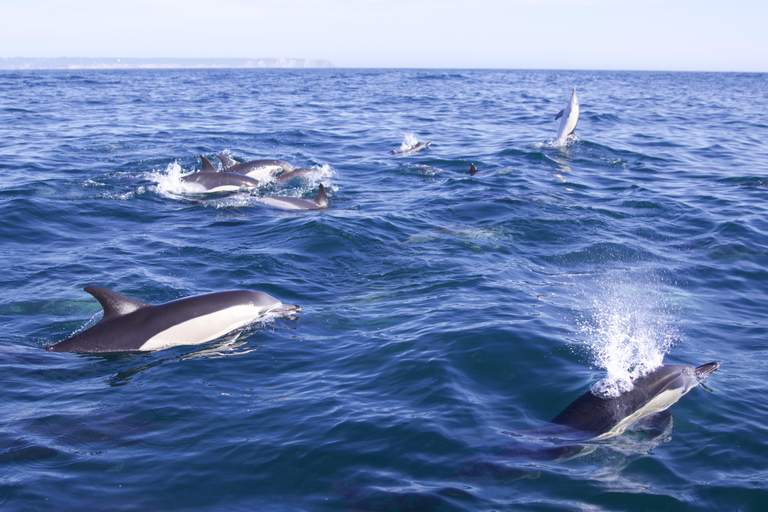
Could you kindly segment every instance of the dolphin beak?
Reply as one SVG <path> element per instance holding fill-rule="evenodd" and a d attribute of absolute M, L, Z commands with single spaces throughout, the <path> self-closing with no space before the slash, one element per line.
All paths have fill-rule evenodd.
<path fill-rule="evenodd" d="M 715 362 L 712 362 L 699 366 L 694 369 L 694 373 L 697 379 L 701 381 L 708 377 L 719 368 L 719 363 Z"/>
<path fill-rule="evenodd" d="M 301 312 L 301 307 L 297 305 L 285 304 L 280 304 L 269 311 L 270 313 L 278 315 L 287 315 L 292 313 Z"/>

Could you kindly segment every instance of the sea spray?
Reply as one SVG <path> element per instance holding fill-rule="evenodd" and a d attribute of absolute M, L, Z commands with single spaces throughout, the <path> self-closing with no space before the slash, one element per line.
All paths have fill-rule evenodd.
<path fill-rule="evenodd" d="M 398 151 L 405 151 L 413 147 L 418 143 L 418 139 L 414 133 L 404 133 L 404 139 Z"/>
<path fill-rule="evenodd" d="M 632 381 L 662 365 L 664 357 L 678 339 L 676 329 L 666 320 L 671 308 L 657 287 L 646 283 L 629 283 L 621 281 L 599 283 L 600 294 L 593 300 L 592 315 L 581 322 L 581 332 L 586 338 L 586 345 L 593 365 L 606 370 L 606 376 L 592 387 L 593 393 L 599 396 L 612 397 L 632 389 Z"/>
<path fill-rule="evenodd" d="M 190 173 L 185 171 L 177 162 L 169 163 L 165 170 L 154 170 L 150 173 L 148 173 L 147 178 L 156 183 L 155 189 L 159 195 L 170 198 L 176 198 L 189 191 L 189 187 L 185 187 L 185 183 L 181 181 L 182 176 Z"/>

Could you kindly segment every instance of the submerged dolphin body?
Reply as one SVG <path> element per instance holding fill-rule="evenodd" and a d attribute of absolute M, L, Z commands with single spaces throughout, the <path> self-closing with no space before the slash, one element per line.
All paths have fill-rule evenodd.
<path fill-rule="evenodd" d="M 605 398 L 597 396 L 590 390 L 583 394 L 568 406 L 552 420 L 553 424 L 596 435 L 595 439 L 603 439 L 623 433 L 626 428 L 641 419 L 667 409 L 719 368 L 719 363 L 711 362 L 697 367 L 682 365 L 664 365 L 645 375 L 634 380 L 632 389 L 616 397 Z"/>
<path fill-rule="evenodd" d="M 294 170 L 293 166 L 289 163 L 285 161 L 273 159 L 267 159 L 242 162 L 238 162 L 225 155 L 216 155 L 222 164 L 224 171 L 246 175 L 256 179 L 263 179 L 271 175 L 284 172 L 290 172 Z"/>
<path fill-rule="evenodd" d="M 399 149 L 395 150 L 391 150 L 390 153 L 396 155 L 409 155 L 414 154 L 419 151 L 428 147 L 433 143 L 431 141 L 426 143 L 422 142 L 418 142 L 414 145 Z"/>
<path fill-rule="evenodd" d="M 563 145 L 567 142 L 567 137 L 574 133 L 578 121 L 579 113 L 579 105 L 576 93 L 575 86 L 572 95 L 568 105 L 556 115 L 555 120 L 556 120 L 562 117 L 558 130 L 556 138 L 556 145 Z"/>
<path fill-rule="evenodd" d="M 305 175 L 315 170 L 311 168 L 297 168 L 293 170 L 285 172 L 281 174 L 277 177 L 277 182 L 284 183 L 291 180 Z"/>
<path fill-rule="evenodd" d="M 320 183 L 318 195 L 313 200 L 293 197 L 269 196 L 260 198 L 259 201 L 269 206 L 286 210 L 316 210 L 328 208 L 328 202 L 325 187 Z"/>
<path fill-rule="evenodd" d="M 231 192 L 243 189 L 250 189 L 257 188 L 259 184 L 257 180 L 251 177 L 236 173 L 220 171 L 216 169 L 206 157 L 201 156 L 202 168 L 200 171 L 181 177 L 181 182 L 189 184 L 195 184 L 204 188 L 204 192 L 208 193 L 219 192 Z"/>
<path fill-rule="evenodd" d="M 87 287 L 83 290 L 94 296 L 103 307 L 103 317 L 98 323 L 88 329 L 50 347 L 47 351 L 60 352 L 99 353 L 145 351 L 156 350 L 181 345 L 196 345 L 216 339 L 271 314 L 278 316 L 300 311 L 300 306 L 285 304 L 265 293 L 242 290 L 221 292 L 185 298 L 159 305 L 151 305 L 130 298 L 108 289 L 99 287 Z"/>

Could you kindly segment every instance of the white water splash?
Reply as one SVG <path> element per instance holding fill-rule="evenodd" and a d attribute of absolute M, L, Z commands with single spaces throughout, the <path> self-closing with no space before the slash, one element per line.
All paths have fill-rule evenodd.
<path fill-rule="evenodd" d="M 605 397 L 617 396 L 632 389 L 632 381 L 662 365 L 664 357 L 678 339 L 677 330 L 666 321 L 671 308 L 658 289 L 635 283 L 614 282 L 600 285 L 602 293 L 594 302 L 594 311 L 592 317 L 582 322 L 581 330 L 587 339 L 587 346 L 593 364 L 606 370 L 607 376 L 592 387 L 593 394 Z"/>
<path fill-rule="evenodd" d="M 559 149 L 563 150 L 576 145 L 579 140 L 578 134 L 568 135 L 564 140 L 558 140 L 554 138 L 544 142 L 538 142 L 530 144 L 529 147 L 533 149 Z"/>
<path fill-rule="evenodd" d="M 404 133 L 404 139 L 398 151 L 405 151 L 413 147 L 418 143 L 418 139 L 414 133 Z"/>
<path fill-rule="evenodd" d="M 180 180 L 185 175 L 190 173 L 184 171 L 182 167 L 176 162 L 167 165 L 165 170 L 154 170 L 147 174 L 146 178 L 156 183 L 155 189 L 157 193 L 165 197 L 176 199 L 182 197 L 186 194 L 194 194 L 206 191 L 203 187 L 194 183 L 186 183 Z"/>

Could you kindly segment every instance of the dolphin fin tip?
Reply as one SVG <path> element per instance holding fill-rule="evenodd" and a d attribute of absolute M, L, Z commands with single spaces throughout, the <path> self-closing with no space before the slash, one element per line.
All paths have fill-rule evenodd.
<path fill-rule="evenodd" d="M 201 155 L 202 169 L 203 172 L 218 172 L 218 169 L 214 167 L 212 163 L 203 155 Z"/>
<path fill-rule="evenodd" d="M 319 186 L 319 191 L 314 201 L 322 208 L 326 208 L 328 205 L 327 194 L 324 185 L 321 183 Z"/>

